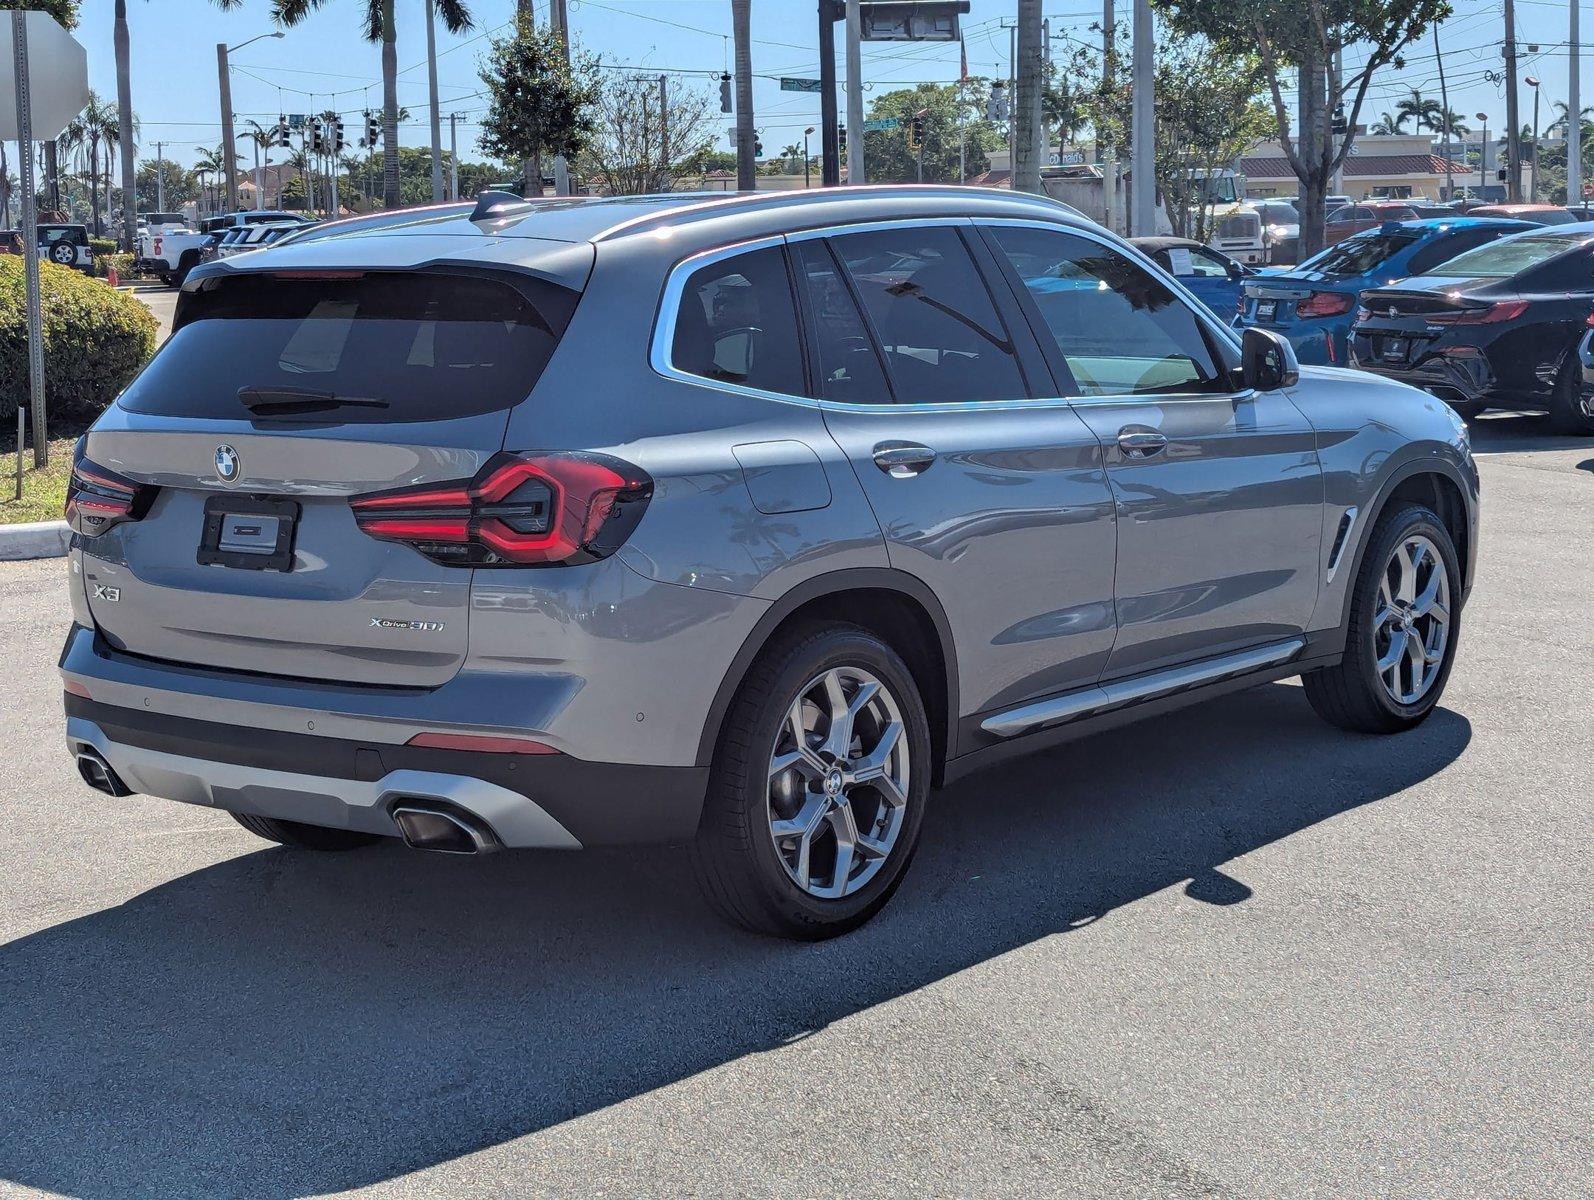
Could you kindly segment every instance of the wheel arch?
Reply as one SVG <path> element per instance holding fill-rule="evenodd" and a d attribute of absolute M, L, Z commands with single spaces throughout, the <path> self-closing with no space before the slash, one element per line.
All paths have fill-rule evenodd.
<path fill-rule="evenodd" d="M 941 604 L 927 584 L 913 575 L 887 568 L 856 568 L 821 575 L 802 582 L 771 605 L 739 648 L 715 694 L 701 734 L 696 762 L 700 766 L 711 766 L 727 712 L 754 661 L 775 636 L 796 623 L 826 619 L 851 622 L 872 630 L 901 654 L 913 672 L 930 715 L 934 784 L 941 782 L 946 761 L 955 754 L 959 694 L 957 660 L 951 628 Z"/>
<path fill-rule="evenodd" d="M 1442 460 L 1419 459 L 1396 468 L 1384 482 L 1363 525 L 1343 599 L 1340 628 L 1347 628 L 1355 592 L 1354 581 L 1358 578 L 1376 526 L 1392 503 L 1409 501 L 1421 504 L 1434 511 L 1445 525 L 1457 552 L 1461 573 L 1463 598 L 1469 593 L 1473 575 L 1475 540 L 1475 512 L 1467 497 L 1473 489 L 1454 467 Z"/>

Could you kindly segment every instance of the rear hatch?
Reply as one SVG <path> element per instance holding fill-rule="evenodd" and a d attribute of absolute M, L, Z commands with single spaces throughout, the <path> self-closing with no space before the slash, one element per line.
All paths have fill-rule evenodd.
<path fill-rule="evenodd" d="M 1365 366 L 1397 369 L 1419 363 L 1443 340 L 1451 340 L 1474 326 L 1512 318 L 1517 303 L 1513 294 L 1491 286 L 1481 293 L 1469 293 L 1466 281 L 1440 277 L 1417 277 L 1398 286 L 1364 292 L 1353 329 L 1357 361 Z"/>
<path fill-rule="evenodd" d="M 467 652 L 471 567 L 439 564 L 408 546 L 375 539 L 357 527 L 350 499 L 361 494 L 468 479 L 502 448 L 509 412 L 531 392 L 572 312 L 577 293 L 529 274 L 462 270 L 221 272 L 182 297 L 171 341 L 84 440 L 78 474 L 80 513 L 90 612 L 103 635 L 120 650 L 200 667 L 387 686 L 436 686 L 456 673 Z M 111 513 L 95 534 L 96 511 Z"/>
<path fill-rule="evenodd" d="M 1345 240 L 1320 253 L 1295 270 L 1282 275 L 1262 275 L 1247 281 L 1241 316 L 1246 323 L 1275 327 L 1290 325 L 1300 320 L 1352 312 L 1360 288 L 1372 272 L 1423 236 L 1419 231 L 1397 229 L 1370 231 Z"/>

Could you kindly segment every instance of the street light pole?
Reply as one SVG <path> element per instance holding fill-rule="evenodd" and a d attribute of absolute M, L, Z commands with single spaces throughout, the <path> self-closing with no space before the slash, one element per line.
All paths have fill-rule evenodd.
<path fill-rule="evenodd" d="M 1570 0 L 1569 36 L 1568 125 L 1566 134 L 1568 199 L 1569 204 L 1582 202 L 1580 75 L 1580 0 Z"/>
<path fill-rule="evenodd" d="M 231 51 L 241 49 L 256 41 L 268 38 L 280 39 L 286 35 L 278 30 L 256 36 L 230 48 L 226 43 L 217 43 L 217 51 L 222 137 L 222 151 L 224 158 L 227 203 L 229 211 L 237 211 L 237 180 L 234 125 L 234 116 L 231 101 L 229 55 Z"/>
<path fill-rule="evenodd" d="M 459 196 L 457 138 L 457 123 L 461 114 L 452 111 L 449 115 L 450 129 L 450 178 L 449 197 L 457 202 Z"/>
<path fill-rule="evenodd" d="M 1532 88 L 1534 101 L 1533 106 L 1532 141 L 1532 169 L 1529 202 L 1536 204 L 1539 198 L 1539 130 L 1540 108 L 1540 81 L 1536 76 L 1525 76 L 1524 81 Z M 1571 204 L 1571 197 L 1569 192 L 1567 203 Z"/>
<path fill-rule="evenodd" d="M 848 185 L 859 185 L 866 182 L 861 77 L 861 10 L 859 0 L 846 0 L 845 32 L 847 118 L 848 147 L 847 151 Z"/>
<path fill-rule="evenodd" d="M 1480 189 L 1479 198 L 1484 200 L 1483 190 L 1486 186 L 1487 165 L 1487 151 L 1488 137 L 1487 114 L 1480 112 L 1475 114 L 1476 118 L 1482 123 L 1482 131 L 1480 145 Z"/>
<path fill-rule="evenodd" d="M 811 186 L 810 179 L 809 137 L 814 133 L 814 127 L 807 127 L 804 131 L 804 172 L 805 190 Z"/>
<path fill-rule="evenodd" d="M 163 150 L 164 142 L 157 141 L 155 145 L 157 153 L 157 172 L 156 176 L 157 210 L 164 213 L 166 211 L 164 201 L 164 173 Z"/>

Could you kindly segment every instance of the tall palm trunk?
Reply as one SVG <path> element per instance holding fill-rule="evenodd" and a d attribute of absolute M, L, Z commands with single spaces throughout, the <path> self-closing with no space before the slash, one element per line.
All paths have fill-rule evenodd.
<path fill-rule="evenodd" d="M 58 146 L 54 139 L 45 143 L 44 154 L 45 191 L 52 210 L 60 210 L 59 185 Z"/>
<path fill-rule="evenodd" d="M 127 20 L 126 0 L 115 0 L 114 49 L 117 79 L 119 142 L 122 196 L 122 235 L 120 241 L 123 251 L 132 251 L 137 228 L 134 160 L 133 113 L 130 91 L 130 41 Z"/>
<path fill-rule="evenodd" d="M 99 142 L 97 137 L 91 137 L 89 145 L 88 168 L 90 187 L 91 222 L 96 236 L 102 236 L 102 227 L 100 218 L 98 161 Z"/>
<path fill-rule="evenodd" d="M 396 90 L 397 63 L 394 0 L 382 0 L 382 64 L 384 104 L 383 125 L 384 166 L 383 177 L 384 206 L 389 209 L 398 208 L 401 203 L 399 154 L 398 149 L 398 104 Z"/>
<path fill-rule="evenodd" d="M 4 142 L 0 140 L 0 222 L 8 227 L 12 224 L 10 218 L 11 192 L 8 173 L 9 169 Z"/>

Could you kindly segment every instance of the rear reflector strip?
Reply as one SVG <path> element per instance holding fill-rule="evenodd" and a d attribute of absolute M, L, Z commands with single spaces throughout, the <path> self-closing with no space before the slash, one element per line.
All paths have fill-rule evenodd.
<path fill-rule="evenodd" d="M 418 734 L 411 738 L 405 745 L 423 748 L 466 751 L 481 753 L 530 755 L 549 755 L 560 754 L 558 750 L 539 742 L 526 738 L 433 732 Z"/>

